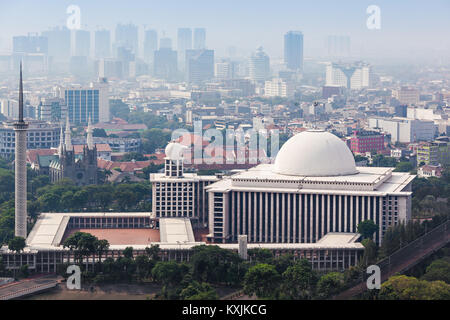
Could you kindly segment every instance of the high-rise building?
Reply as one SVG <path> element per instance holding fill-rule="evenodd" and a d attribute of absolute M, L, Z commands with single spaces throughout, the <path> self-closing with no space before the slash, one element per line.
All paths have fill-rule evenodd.
<path fill-rule="evenodd" d="M 298 31 L 290 31 L 284 35 L 284 61 L 288 69 L 294 70 L 303 71 L 303 36 L 302 32 Z"/>
<path fill-rule="evenodd" d="M 70 30 L 65 27 L 60 28 L 56 27 L 50 30 L 42 32 L 42 35 L 48 38 L 48 55 L 53 58 L 57 60 L 61 60 L 68 61 L 71 55 L 71 35 Z"/>
<path fill-rule="evenodd" d="M 17 36 L 13 37 L 13 54 L 20 53 L 39 53 L 48 54 L 48 41 L 47 37 L 36 34 L 29 33 L 27 36 Z"/>
<path fill-rule="evenodd" d="M 420 100 L 420 91 L 415 88 L 403 86 L 400 89 L 392 91 L 392 96 L 398 100 L 401 104 L 408 105 L 418 105 Z"/>
<path fill-rule="evenodd" d="M 371 67 L 368 63 L 359 62 L 350 64 L 334 63 L 329 62 L 326 67 L 326 86 L 336 86 L 343 87 L 348 89 L 357 90 L 369 87 L 371 80 Z"/>
<path fill-rule="evenodd" d="M 214 50 L 186 50 L 186 75 L 188 83 L 199 83 L 203 81 L 212 79 L 214 76 Z"/>
<path fill-rule="evenodd" d="M 123 70 L 124 72 L 123 62 L 117 59 L 111 58 L 105 58 L 100 60 L 99 60 L 97 64 L 97 73 L 99 78 L 119 78 L 119 79 L 123 77 Z"/>
<path fill-rule="evenodd" d="M 45 98 L 40 101 L 37 110 L 37 117 L 39 120 L 51 122 L 63 122 L 66 117 L 67 113 L 67 109 L 64 100 L 60 98 Z"/>
<path fill-rule="evenodd" d="M 158 48 L 158 38 L 157 31 L 155 30 L 151 30 L 151 29 L 145 31 L 144 48 L 144 58 L 146 62 L 151 63 L 153 62 L 154 57 L 154 53 Z"/>
<path fill-rule="evenodd" d="M 75 45 L 74 56 L 81 56 L 86 57 L 90 56 L 90 32 L 85 30 L 76 30 L 75 33 Z"/>
<path fill-rule="evenodd" d="M 250 57 L 249 66 L 249 75 L 251 80 L 258 81 L 265 81 L 270 75 L 270 60 L 268 55 L 264 52 L 262 46 Z"/>
<path fill-rule="evenodd" d="M 282 97 L 289 98 L 294 96 L 294 89 L 295 89 L 293 85 L 290 81 L 286 81 L 279 78 L 276 78 L 265 82 L 265 96 L 272 97 Z"/>
<path fill-rule="evenodd" d="M 94 123 L 109 121 L 109 107 L 108 88 L 107 83 L 103 82 L 99 83 L 93 84 L 89 87 L 81 87 L 65 88 L 60 92 L 64 94 L 64 99 L 67 106 L 67 112 L 70 123 L 78 125 L 86 125 L 90 116 L 93 122 Z"/>
<path fill-rule="evenodd" d="M 327 37 L 327 52 L 329 57 L 345 58 L 351 56 L 350 37 L 348 36 L 331 35 Z"/>
<path fill-rule="evenodd" d="M 117 24 L 115 32 L 115 44 L 116 48 L 123 47 L 130 48 L 133 53 L 137 55 L 139 50 L 138 43 L 138 26 L 131 24 L 124 25 L 120 24 Z"/>
<path fill-rule="evenodd" d="M 194 45 L 193 48 L 197 50 L 204 49 L 206 49 L 206 29 L 204 28 L 195 28 L 194 31 L 193 41 Z"/>
<path fill-rule="evenodd" d="M 98 58 L 107 58 L 111 56 L 111 40 L 110 31 L 108 30 L 98 30 L 96 31 L 95 32 L 95 57 Z"/>
<path fill-rule="evenodd" d="M 192 30 L 189 28 L 180 28 L 178 29 L 177 38 L 177 45 L 178 59 L 179 65 L 181 69 L 184 69 L 185 63 L 186 54 L 186 50 L 191 50 L 192 48 Z"/>
<path fill-rule="evenodd" d="M 160 39 L 160 49 L 172 49 L 172 39 L 167 37 L 164 37 Z"/>
<path fill-rule="evenodd" d="M 237 66 L 236 62 L 230 61 L 220 61 L 216 63 L 215 64 L 214 71 L 214 75 L 217 79 L 224 80 L 231 79 L 235 78 Z"/>
<path fill-rule="evenodd" d="M 157 77 L 168 80 L 172 80 L 176 79 L 178 71 L 177 51 L 172 50 L 169 48 L 165 48 L 161 47 L 159 50 L 155 51 L 154 56 L 154 75 Z"/>

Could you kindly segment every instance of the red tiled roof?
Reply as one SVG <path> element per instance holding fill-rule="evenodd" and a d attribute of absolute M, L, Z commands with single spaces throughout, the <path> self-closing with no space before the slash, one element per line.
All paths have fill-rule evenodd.
<path fill-rule="evenodd" d="M 96 144 L 97 150 L 99 152 L 112 152 L 112 150 L 109 144 Z M 83 152 L 83 148 L 87 145 L 73 145 L 75 152 L 75 154 L 82 154 Z"/>
<path fill-rule="evenodd" d="M 97 160 L 97 164 L 98 168 L 107 170 L 111 170 L 116 167 L 121 169 L 122 172 L 132 172 L 138 170 L 140 170 L 148 166 L 153 162 L 152 160 L 144 161 L 139 161 L 131 162 L 133 161 L 125 162 L 118 162 L 110 161 L 99 158 Z"/>
<path fill-rule="evenodd" d="M 57 153 L 57 149 L 30 149 L 32 150 L 27 150 L 27 162 L 30 163 L 37 163 L 37 157 L 38 155 L 43 156 L 56 154 Z"/>

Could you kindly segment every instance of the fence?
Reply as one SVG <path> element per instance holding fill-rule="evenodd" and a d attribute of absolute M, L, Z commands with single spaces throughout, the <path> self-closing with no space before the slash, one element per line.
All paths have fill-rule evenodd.
<path fill-rule="evenodd" d="M 450 239 L 450 220 L 447 220 L 438 226 L 427 232 L 415 240 L 400 248 L 389 256 L 375 264 L 380 267 L 381 277 L 382 282 L 386 281 L 391 276 L 397 273 L 401 273 L 411 268 L 433 253 L 446 245 Z M 345 299 L 359 294 L 366 290 L 366 280 L 368 275 L 364 272 L 360 277 L 348 286 L 351 288 L 334 297 L 336 299 Z"/>

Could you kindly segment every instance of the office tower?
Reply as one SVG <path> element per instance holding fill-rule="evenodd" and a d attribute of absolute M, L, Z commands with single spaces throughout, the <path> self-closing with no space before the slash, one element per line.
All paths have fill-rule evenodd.
<path fill-rule="evenodd" d="M 295 88 L 291 82 L 290 81 L 286 81 L 279 78 L 276 78 L 269 81 L 265 81 L 265 96 L 272 97 L 279 97 L 290 98 L 294 96 L 294 92 Z"/>
<path fill-rule="evenodd" d="M 88 57 L 86 56 L 73 56 L 70 58 L 69 69 L 71 74 L 75 76 L 80 77 L 87 76 L 91 70 L 88 67 Z"/>
<path fill-rule="evenodd" d="M 15 236 L 25 238 L 27 237 L 27 167 L 26 163 L 27 143 L 27 135 L 28 123 L 24 123 L 23 112 L 23 96 L 22 73 L 22 67 L 20 64 L 19 100 L 19 116 L 18 121 L 14 123 L 15 139 Z"/>
<path fill-rule="evenodd" d="M 177 39 L 177 43 L 178 61 L 181 68 L 182 69 L 184 69 L 185 65 L 186 50 L 191 50 L 192 48 L 192 30 L 189 28 L 179 28 L 178 30 Z"/>
<path fill-rule="evenodd" d="M 159 50 L 155 51 L 154 56 L 154 75 L 157 77 L 168 80 L 174 80 L 177 76 L 178 69 L 177 58 L 177 51 L 172 50 L 168 48 L 161 47 Z"/>
<path fill-rule="evenodd" d="M 95 57 L 98 58 L 107 58 L 111 56 L 111 44 L 110 31 L 106 30 L 97 30 L 99 31 L 95 31 Z"/>
<path fill-rule="evenodd" d="M 126 47 L 130 49 L 134 54 L 138 55 L 138 27 L 132 24 L 124 25 L 118 24 L 116 28 L 115 35 L 115 43 L 116 47 Z"/>
<path fill-rule="evenodd" d="M 197 84 L 203 81 L 212 79 L 214 76 L 214 50 L 186 50 L 186 71 L 187 81 L 190 83 L 195 83 Z"/>
<path fill-rule="evenodd" d="M 104 58 L 100 60 L 99 59 L 97 67 L 98 75 L 99 78 L 119 78 L 119 79 L 123 77 L 123 62 L 116 59 L 110 58 Z"/>
<path fill-rule="evenodd" d="M 40 102 L 37 109 L 37 117 L 39 120 L 51 122 L 61 122 L 61 124 L 66 117 L 67 110 L 65 103 L 63 99 L 59 98 L 43 98 Z"/>
<path fill-rule="evenodd" d="M 302 32 L 298 31 L 290 31 L 285 34 L 284 39 L 284 61 L 288 69 L 293 70 L 303 71 L 303 36 Z"/>
<path fill-rule="evenodd" d="M 263 81 L 267 79 L 270 75 L 270 60 L 267 54 L 265 54 L 262 47 L 259 47 L 255 53 L 250 57 L 249 66 L 249 75 L 251 80 L 258 81 Z"/>
<path fill-rule="evenodd" d="M 154 53 L 158 48 L 158 38 L 157 31 L 155 30 L 146 30 L 145 32 L 144 47 L 144 58 L 147 63 L 153 63 Z"/>
<path fill-rule="evenodd" d="M 167 37 L 165 37 L 160 39 L 160 49 L 172 49 L 172 39 Z"/>
<path fill-rule="evenodd" d="M 328 63 L 326 67 L 326 86 L 336 86 L 343 87 L 349 89 L 356 90 L 369 87 L 370 85 L 371 71 L 371 67 L 369 64 L 362 62 L 358 62 L 349 64 L 337 63 Z"/>
<path fill-rule="evenodd" d="M 89 57 L 90 55 L 90 32 L 85 30 L 76 30 L 75 33 L 75 45 L 74 56 L 85 57 Z"/>
<path fill-rule="evenodd" d="M 13 54 L 20 53 L 39 53 L 48 54 L 48 41 L 47 37 L 41 36 L 34 34 L 30 33 L 26 36 L 17 36 L 13 37 Z"/>
<path fill-rule="evenodd" d="M 204 28 L 195 28 L 194 31 L 194 39 L 193 37 L 194 46 L 193 48 L 198 50 L 202 49 L 206 49 L 206 29 Z"/>
<path fill-rule="evenodd" d="M 345 36 L 331 35 L 327 37 L 327 52 L 329 57 L 337 57 L 341 58 L 346 57 L 350 57 L 351 53 L 350 46 L 350 36 Z"/>
<path fill-rule="evenodd" d="M 214 75 L 217 79 L 224 80 L 231 79 L 235 78 L 236 72 L 238 67 L 236 62 L 223 60 L 225 61 L 220 61 L 216 63 L 215 62 Z"/>
<path fill-rule="evenodd" d="M 420 92 L 418 89 L 410 87 L 404 86 L 403 85 L 400 89 L 394 90 L 392 92 L 392 96 L 396 99 L 402 104 L 407 105 L 418 105 L 420 100 Z M 433 118 L 431 118 L 427 120 L 431 120 Z"/>
<path fill-rule="evenodd" d="M 48 55 L 54 59 L 59 60 L 68 61 L 71 55 L 71 35 L 70 30 L 65 27 L 60 28 L 56 27 L 52 29 L 44 32 L 43 31 L 42 35 L 48 38 Z"/>
<path fill-rule="evenodd" d="M 78 125 L 86 125 L 90 115 L 93 123 L 104 122 L 109 121 L 109 108 L 108 87 L 106 82 L 100 82 L 102 83 L 91 84 L 91 87 L 78 87 L 66 88 L 63 90 L 64 94 L 64 99 L 67 106 L 67 110 L 70 123 Z"/>
<path fill-rule="evenodd" d="M 126 77 L 130 76 L 130 73 L 132 66 L 136 60 L 135 53 L 134 55 L 131 49 L 131 48 L 124 47 L 121 47 L 117 48 L 117 60 L 118 60 L 122 63 L 123 69 L 123 75 Z"/>

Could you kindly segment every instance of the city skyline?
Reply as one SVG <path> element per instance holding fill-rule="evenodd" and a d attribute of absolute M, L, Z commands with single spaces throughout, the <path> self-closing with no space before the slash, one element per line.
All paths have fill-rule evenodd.
<path fill-rule="evenodd" d="M 411 61 L 445 62 L 450 51 L 450 43 L 445 34 L 450 24 L 445 16 L 450 4 L 444 1 L 434 1 L 426 4 L 415 1 L 391 3 L 384 1 L 378 1 L 381 13 L 381 30 L 370 30 L 365 26 L 369 15 L 366 10 L 372 3 L 365 1 L 336 4 L 329 1 L 322 1 L 318 4 L 289 1 L 278 3 L 248 1 L 244 3 L 228 2 L 224 4 L 201 1 L 194 4 L 172 1 L 163 3 L 138 1 L 140 10 L 129 7 L 122 3 L 116 3 L 77 1 L 81 11 L 81 28 L 93 31 L 103 27 L 114 32 L 117 24 L 127 24 L 131 22 L 138 26 L 140 47 L 143 47 L 144 29 L 157 29 L 159 37 L 169 37 L 176 44 L 178 28 L 205 28 L 207 33 L 207 48 L 215 50 L 218 56 L 224 56 L 230 46 L 238 47 L 240 55 L 247 56 L 261 45 L 273 59 L 283 59 L 283 35 L 290 30 L 298 30 L 304 33 L 305 58 L 326 55 L 325 39 L 330 35 L 342 35 L 351 37 L 351 48 L 352 56 L 363 58 Z M 1 25 L 3 32 L 0 41 L 0 51 L 5 52 L 12 49 L 12 37 L 33 32 L 43 32 L 54 26 L 64 26 L 69 15 L 66 11 L 68 6 L 73 4 L 68 1 L 61 1 L 56 4 L 49 1 L 41 1 L 37 4 L 30 1 L 21 1 L 16 4 L 2 4 Z M 25 22 L 18 26 L 12 21 L 14 12 L 19 10 L 25 14 Z M 108 6 L 108 15 L 98 14 L 105 7 Z M 36 16 L 32 15 L 27 17 L 32 12 L 39 12 Z M 277 21 L 267 26 L 267 21 Z M 184 12 L 180 16 L 177 12 Z"/>

